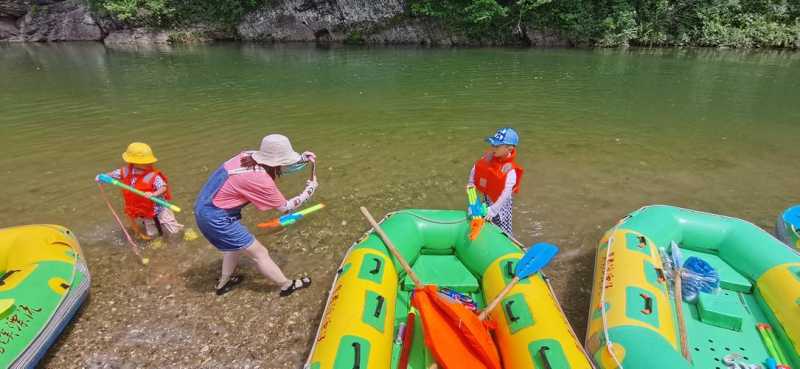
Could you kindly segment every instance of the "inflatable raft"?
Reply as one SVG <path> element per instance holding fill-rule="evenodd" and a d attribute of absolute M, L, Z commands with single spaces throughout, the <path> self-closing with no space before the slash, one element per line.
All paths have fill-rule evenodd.
<path fill-rule="evenodd" d="M 70 231 L 63 227 L 52 225 L 31 225 L 0 229 L 0 319 L 0 368 L 34 368 L 75 314 L 88 294 L 90 278 L 78 241 Z"/>
<path fill-rule="evenodd" d="M 800 251 L 800 205 L 796 205 L 785 210 L 778 218 L 776 225 L 776 236 L 787 245 Z"/>
<path fill-rule="evenodd" d="M 739 219 L 667 206 L 649 206 L 634 212 L 624 218 L 601 239 L 597 253 L 586 346 L 600 368 L 652 369 L 725 369 L 731 367 L 728 363 L 763 365 L 774 355 L 768 346 L 776 345 L 785 358 L 784 363 L 796 369 L 800 365 L 800 256 L 761 229 L 750 223 Z M 694 256 L 710 264 L 719 276 L 719 290 L 708 293 L 701 292 L 693 303 L 682 302 L 676 307 L 669 258 L 672 242 L 676 243 L 684 260 Z M 686 343 L 690 361 L 682 355 L 681 331 L 676 309 L 681 309 L 685 324 Z M 762 339 L 758 324 L 768 323 L 774 335 L 771 340 Z"/>
<path fill-rule="evenodd" d="M 343 260 L 331 289 L 323 316 L 305 369 L 397 369 L 403 345 L 399 332 L 405 330 L 413 285 L 376 234 L 370 231 L 350 248 Z M 381 221 L 381 226 L 411 265 L 424 284 L 435 284 L 442 288 L 448 288 L 471 297 L 479 309 L 495 297 L 511 279 L 516 262 L 523 256 L 522 250 L 496 227 L 487 224 L 475 241 L 468 240 L 469 225 L 464 211 L 406 210 L 390 214 Z M 591 366 L 543 275 L 536 274 L 520 282 L 488 317 L 497 325 L 494 336 L 504 367 L 508 369 L 546 368 L 561 369 L 585 369 Z M 420 319 L 415 319 L 407 369 L 427 369 L 433 362 L 424 344 Z"/>

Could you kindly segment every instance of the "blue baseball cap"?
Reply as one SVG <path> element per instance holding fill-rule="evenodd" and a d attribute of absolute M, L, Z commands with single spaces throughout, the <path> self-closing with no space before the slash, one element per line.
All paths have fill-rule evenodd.
<path fill-rule="evenodd" d="M 512 145 L 516 146 L 519 142 L 519 136 L 517 132 L 512 128 L 499 128 L 494 135 L 486 138 L 486 142 L 493 146 L 506 145 Z"/>

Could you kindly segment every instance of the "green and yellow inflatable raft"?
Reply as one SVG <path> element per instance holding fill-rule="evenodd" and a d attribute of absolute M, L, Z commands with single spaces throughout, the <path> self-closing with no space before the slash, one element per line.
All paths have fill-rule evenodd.
<path fill-rule="evenodd" d="M 758 323 L 768 323 L 775 333 L 777 344 L 791 367 L 800 368 L 800 256 L 761 229 L 750 223 L 739 219 L 668 206 L 649 206 L 634 212 L 624 218 L 601 239 L 597 253 L 586 346 L 600 368 L 653 369 L 725 369 L 731 361 L 741 364 L 763 365 L 771 355 L 757 328 Z M 717 293 L 701 293 L 694 303 L 682 302 L 678 308 L 683 310 L 690 362 L 683 357 L 671 273 L 664 269 L 670 263 L 663 263 L 673 241 L 678 245 L 684 259 L 695 256 L 709 263 L 719 273 L 720 289 Z"/>
<path fill-rule="evenodd" d="M 34 225 L 0 229 L 0 319 L 0 368 L 34 368 L 81 305 L 89 291 L 89 274 L 77 240 L 71 232 L 65 228 L 53 225 Z"/>
<path fill-rule="evenodd" d="M 406 321 L 413 284 L 387 250 L 378 236 L 370 231 L 350 248 L 341 265 L 329 295 L 327 304 L 305 369 L 396 369 L 403 344 L 398 335 L 398 330 Z M 390 214 L 382 220 L 382 227 L 411 265 L 423 283 L 449 288 L 472 297 L 480 309 L 496 296 L 512 278 L 515 264 L 523 255 L 522 250 L 493 225 L 486 225 L 476 240 L 468 240 L 469 225 L 465 212 L 441 210 L 406 210 Z M 517 284 L 489 317 L 497 326 L 494 337 L 505 368 L 510 369 L 548 368 L 559 369 L 587 369 L 591 366 L 543 275 L 537 274 Z M 433 361 L 424 344 L 422 328 L 419 317 L 415 321 L 413 338 L 411 342 L 408 369 L 427 369 Z"/>

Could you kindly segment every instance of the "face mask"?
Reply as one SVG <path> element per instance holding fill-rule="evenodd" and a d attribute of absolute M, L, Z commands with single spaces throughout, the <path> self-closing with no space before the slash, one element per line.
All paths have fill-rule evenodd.
<path fill-rule="evenodd" d="M 298 162 L 293 164 L 287 165 L 281 167 L 281 171 L 283 175 L 293 174 L 301 171 L 305 169 L 307 162 L 305 161 L 300 161 Z"/>

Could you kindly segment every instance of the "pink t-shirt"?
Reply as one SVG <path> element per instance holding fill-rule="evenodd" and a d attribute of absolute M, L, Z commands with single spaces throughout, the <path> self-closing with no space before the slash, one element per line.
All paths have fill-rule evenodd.
<path fill-rule="evenodd" d="M 255 170 L 250 170 L 241 167 L 240 160 L 247 153 L 241 153 L 224 163 L 223 166 L 229 173 L 229 177 L 216 194 L 212 201 L 215 206 L 222 209 L 230 209 L 242 206 L 251 203 L 259 210 L 263 211 L 280 207 L 286 204 L 286 199 L 279 190 L 271 177 L 263 169 L 259 167 Z"/>

